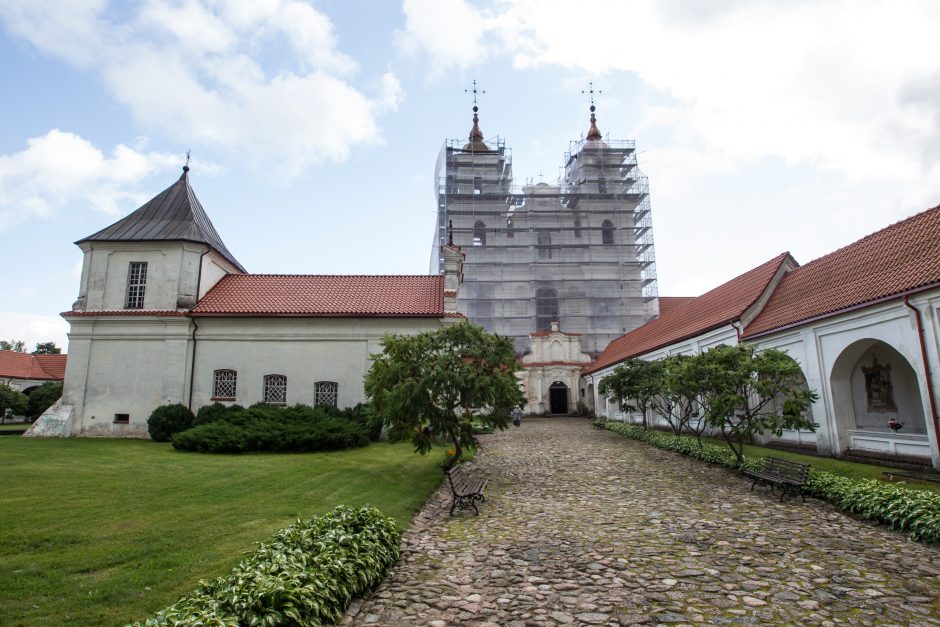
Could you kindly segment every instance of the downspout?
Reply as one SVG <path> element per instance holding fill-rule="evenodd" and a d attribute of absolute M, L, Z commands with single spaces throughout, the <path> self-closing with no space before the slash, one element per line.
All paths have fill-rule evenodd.
<path fill-rule="evenodd" d="M 189 396 L 188 407 L 192 412 L 193 400 L 196 351 L 197 345 L 196 334 L 198 330 L 198 325 L 194 317 L 190 316 L 191 321 L 193 325 L 192 340 L 192 351 L 190 369 Z M 197 304 L 200 297 L 201 282 L 201 278 L 204 256 L 212 249 L 208 246 L 205 251 L 199 256 L 199 268 L 197 276 L 197 281 L 196 292 Z"/>
<path fill-rule="evenodd" d="M 909 295 L 905 295 L 903 303 L 913 311 L 917 327 L 918 337 L 924 370 L 927 390 L 931 413 L 936 445 L 940 451 L 940 419 L 938 419 L 938 415 L 926 348 L 925 337 L 921 311 L 909 302 Z"/>

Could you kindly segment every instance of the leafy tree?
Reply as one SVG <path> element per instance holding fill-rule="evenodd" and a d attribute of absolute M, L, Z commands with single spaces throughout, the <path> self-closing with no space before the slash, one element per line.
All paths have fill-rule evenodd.
<path fill-rule="evenodd" d="M 5 340 L 0 340 L 0 350 L 6 350 L 18 352 L 25 352 L 25 342 L 22 340 L 13 340 L 9 341 Z"/>
<path fill-rule="evenodd" d="M 8 414 L 15 415 L 21 415 L 25 413 L 27 408 L 27 398 L 25 394 L 5 384 L 0 384 L 0 423 L 4 422 Z"/>
<path fill-rule="evenodd" d="M 28 398 L 28 403 L 26 415 L 30 420 L 34 420 L 40 416 L 61 397 L 63 388 L 63 382 L 47 382 L 40 386 L 33 389 L 27 394 Z"/>
<path fill-rule="evenodd" d="M 392 439 L 411 439 L 417 452 L 424 454 L 431 449 L 431 435 L 435 434 L 453 444 L 452 464 L 458 462 L 464 449 L 476 443 L 472 423 L 500 429 L 508 427 L 510 409 L 525 402 L 515 372 L 518 368 L 512 341 L 487 332 L 480 327 L 465 322 L 412 336 L 386 336 L 382 341 L 384 352 L 373 356 L 374 362 L 365 377 L 364 387 L 374 411 L 383 418 Z"/>
<path fill-rule="evenodd" d="M 708 425 L 720 430 L 725 440 L 735 455 L 739 464 L 743 462 L 743 446 L 754 435 L 768 431 L 779 437 L 784 429 L 799 429 L 814 430 L 814 425 L 803 416 L 818 395 L 806 388 L 805 380 L 798 364 L 784 352 L 774 349 L 757 352 L 753 347 L 743 345 L 731 346 L 721 345 L 700 355 L 703 376 L 702 397 L 706 409 L 705 416 Z"/>
<path fill-rule="evenodd" d="M 62 349 L 53 342 L 36 343 L 36 348 L 32 354 L 37 355 L 58 355 L 62 353 Z"/>
<path fill-rule="evenodd" d="M 600 394 L 614 400 L 624 409 L 628 411 L 640 411 L 643 416 L 643 426 L 647 429 L 647 411 L 653 407 L 656 399 L 662 392 L 663 363 L 659 361 L 646 361 L 639 359 L 631 359 L 618 366 L 609 376 L 604 378 L 598 386 L 598 390 Z"/>
<path fill-rule="evenodd" d="M 701 392 L 701 377 L 696 375 L 696 357 L 685 355 L 674 355 L 661 360 L 659 393 L 652 400 L 653 409 L 667 421 L 675 434 L 679 435 L 687 429 L 691 430 L 691 421 L 696 411 L 697 399 Z M 695 428 L 702 428 L 698 424 Z"/>

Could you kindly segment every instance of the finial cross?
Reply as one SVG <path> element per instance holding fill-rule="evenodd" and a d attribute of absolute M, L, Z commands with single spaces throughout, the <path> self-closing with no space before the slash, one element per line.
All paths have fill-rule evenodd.
<path fill-rule="evenodd" d="M 485 90 L 478 89 L 477 82 L 474 78 L 472 89 L 464 89 L 465 93 L 472 93 L 473 97 L 474 111 L 478 110 L 477 109 L 478 101 L 477 94 L 486 94 Z"/>
<path fill-rule="evenodd" d="M 188 167 L 190 160 L 191 149 L 187 149 L 186 153 L 186 158 L 185 167 Z"/>
<path fill-rule="evenodd" d="M 586 91 L 584 90 L 581 91 L 582 94 L 590 94 L 590 102 L 592 109 L 595 105 L 595 101 L 594 96 L 595 93 L 599 94 L 604 93 L 600 90 L 594 90 L 593 86 L 593 82 L 589 82 L 589 90 Z"/>

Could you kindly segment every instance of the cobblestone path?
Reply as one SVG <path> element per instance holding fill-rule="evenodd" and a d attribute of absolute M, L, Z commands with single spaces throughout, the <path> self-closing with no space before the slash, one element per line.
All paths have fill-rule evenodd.
<path fill-rule="evenodd" d="M 449 492 L 444 485 L 433 494 L 404 537 L 402 558 L 392 574 L 368 600 L 354 603 L 343 623 L 359 625 L 487 625 L 774 624 L 940 625 L 940 550 L 915 543 L 900 534 L 843 515 L 819 500 L 778 502 L 766 492 L 749 492 L 750 482 L 731 472 L 593 428 L 586 419 L 529 419 L 520 428 L 484 437 L 482 448 L 471 469 L 490 480 L 480 515 L 448 516 Z"/>

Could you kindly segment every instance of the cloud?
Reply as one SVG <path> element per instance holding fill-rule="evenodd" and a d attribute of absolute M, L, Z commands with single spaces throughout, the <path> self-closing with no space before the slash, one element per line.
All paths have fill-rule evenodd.
<path fill-rule="evenodd" d="M 5 311 L 0 311 L 0 327 L 13 335 L 2 339 L 24 341 L 27 351 L 34 350 L 36 343 L 52 341 L 66 353 L 68 345 L 67 335 L 69 328 L 68 323 L 59 316 L 50 315 L 28 314 Z"/>
<path fill-rule="evenodd" d="M 359 71 L 355 60 L 340 51 L 331 20 L 308 3 L 295 0 L 259 0 L 247 3 L 234 0 L 147 0 L 120 23 L 105 3 L 88 1 L 72 8 L 68 3 L 33 3 L 26 8 L 11 0 L 0 0 L 0 16 L 9 30 L 45 52 L 100 74 L 111 93 L 148 127 L 187 144 L 215 147 L 257 166 L 280 165 L 279 172 L 288 177 L 325 160 L 343 161 L 355 146 L 381 141 L 378 119 L 384 112 L 393 111 L 402 97 L 402 88 L 394 74 L 388 73 L 372 81 L 374 93 L 357 87 L 349 78 Z M 68 19 L 54 13 L 62 8 Z"/>
<path fill-rule="evenodd" d="M 495 25 L 487 15 L 471 7 L 463 0 L 404 0 L 405 30 L 396 34 L 396 44 L 404 53 L 415 56 L 426 55 L 432 66 L 432 72 L 437 75 L 449 67 L 468 68 L 486 59 L 489 55 L 490 49 L 484 43 L 484 37 L 495 29 Z"/>
<path fill-rule="evenodd" d="M 156 152 L 144 152 L 122 145 L 115 146 L 109 157 L 88 141 L 75 134 L 54 129 L 42 136 L 29 139 L 25 150 L 7 155 L 0 155 L 0 232 L 32 218 L 48 218 L 65 207 L 75 207 L 77 198 L 89 208 L 112 214 L 127 210 L 128 206 L 137 206 L 149 196 L 137 187 L 145 178 L 159 171 L 178 168 L 180 156 Z"/>

